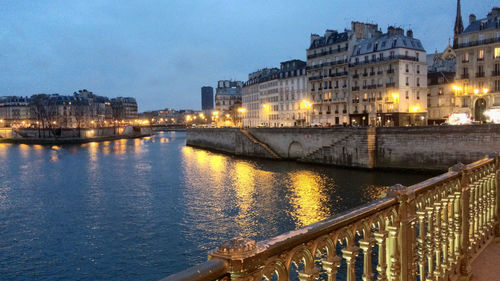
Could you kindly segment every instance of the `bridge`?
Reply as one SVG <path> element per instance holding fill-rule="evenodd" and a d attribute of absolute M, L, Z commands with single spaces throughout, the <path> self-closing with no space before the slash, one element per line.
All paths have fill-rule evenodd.
<path fill-rule="evenodd" d="M 410 280 L 499 280 L 495 270 L 499 272 L 500 245 L 494 243 L 500 236 L 499 218 L 500 214 L 500 156 L 483 159 L 467 165 L 458 164 L 450 168 L 448 172 L 411 186 L 394 185 L 387 190 L 384 198 L 332 217 L 326 220 L 258 242 L 245 238 L 236 238 L 225 242 L 208 254 L 208 261 L 163 279 L 161 281 L 223 281 L 298 280 L 302 281 L 323 280 L 405 281 Z"/>

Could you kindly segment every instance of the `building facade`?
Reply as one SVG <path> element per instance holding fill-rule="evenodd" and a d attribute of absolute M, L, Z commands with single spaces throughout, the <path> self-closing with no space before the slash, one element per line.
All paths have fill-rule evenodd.
<path fill-rule="evenodd" d="M 112 98 L 110 103 L 112 108 L 113 119 L 118 120 L 130 121 L 134 120 L 138 118 L 138 107 L 135 98 L 129 97 L 118 97 L 116 98 Z"/>
<path fill-rule="evenodd" d="M 427 55 L 428 70 L 427 79 L 428 83 L 427 96 L 428 124 L 431 125 L 438 125 L 448 121 L 454 110 L 455 106 L 455 93 L 453 89 L 456 70 L 456 56 L 455 52 L 451 46 L 448 46 L 442 53 L 438 53 Z"/>
<path fill-rule="evenodd" d="M 220 112 L 220 114 L 225 114 L 229 112 L 233 109 L 235 104 L 241 104 L 242 96 L 242 91 L 243 83 L 242 81 L 220 80 L 216 89 L 215 102 L 215 107 L 216 111 Z"/>
<path fill-rule="evenodd" d="M 0 97 L 0 127 L 11 126 L 17 124 L 22 124 L 23 121 L 26 122 L 30 120 L 29 97 L 8 96 Z"/>
<path fill-rule="evenodd" d="M 296 59 L 283 62 L 280 63 L 279 84 L 279 105 L 276 126 L 280 127 L 297 126 L 306 126 L 310 124 L 311 100 L 309 95 L 306 68 L 306 62 Z"/>
<path fill-rule="evenodd" d="M 209 86 L 205 86 L 201 88 L 201 107 L 204 112 L 208 112 L 214 109 L 214 99 L 213 88 Z"/>
<path fill-rule="evenodd" d="M 349 117 L 351 125 L 374 126 L 396 126 L 425 125 L 427 121 L 427 74 L 426 53 L 420 41 L 413 37 L 413 33 L 410 29 L 405 36 L 403 29 L 390 26 L 386 33 L 376 32 L 369 38 L 358 40 L 352 51 L 349 67 L 349 74 L 352 86 L 350 98 Z"/>
<path fill-rule="evenodd" d="M 500 123 L 500 8 L 495 7 L 485 18 L 477 19 L 475 15 L 470 14 L 468 26 L 464 29 L 461 22 L 460 7 L 460 1 L 457 2 L 457 17 L 455 25 L 454 48 L 457 59 L 455 82 L 456 105 L 454 110 L 454 114 L 463 114 L 468 116 L 472 120 L 478 122 L 496 121 Z"/>

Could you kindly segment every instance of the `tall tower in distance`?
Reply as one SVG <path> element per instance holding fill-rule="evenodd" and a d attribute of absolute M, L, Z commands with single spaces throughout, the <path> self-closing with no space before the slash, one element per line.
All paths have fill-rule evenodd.
<path fill-rule="evenodd" d="M 213 110 L 214 106 L 214 99 L 213 88 L 209 86 L 203 86 L 201 89 L 201 104 L 202 110 L 206 111 Z"/>
<path fill-rule="evenodd" d="M 454 28 L 454 42 L 455 44 L 459 43 L 457 41 L 456 43 L 457 35 L 462 33 L 464 31 L 463 20 L 462 22 L 461 11 L 461 4 L 460 0 L 457 0 L 457 11 L 455 23 Z"/>

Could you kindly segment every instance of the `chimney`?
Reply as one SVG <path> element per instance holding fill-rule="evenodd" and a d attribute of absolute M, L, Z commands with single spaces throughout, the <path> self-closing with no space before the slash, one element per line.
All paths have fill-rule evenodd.
<path fill-rule="evenodd" d="M 469 17 L 469 24 L 474 23 L 472 22 L 476 21 L 476 16 L 474 14 L 470 14 Z"/>
<path fill-rule="evenodd" d="M 316 34 L 311 34 L 310 38 L 310 42 L 311 44 L 316 40 L 320 38 L 320 36 Z"/>
<path fill-rule="evenodd" d="M 413 31 L 410 29 L 408 29 L 407 32 L 407 37 L 413 38 Z"/>
<path fill-rule="evenodd" d="M 395 28 L 393 26 L 389 26 L 387 30 L 388 35 L 391 36 L 395 34 Z"/>

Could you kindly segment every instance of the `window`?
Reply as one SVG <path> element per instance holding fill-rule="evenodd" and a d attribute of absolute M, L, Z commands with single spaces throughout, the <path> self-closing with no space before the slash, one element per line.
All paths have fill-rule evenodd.
<path fill-rule="evenodd" d="M 408 99 L 409 99 L 409 91 L 406 91 L 405 94 L 405 98 Z"/>
<path fill-rule="evenodd" d="M 481 49 L 478 51 L 478 60 L 483 60 L 484 58 L 484 51 L 485 50 Z"/>
<path fill-rule="evenodd" d="M 463 54 L 463 62 L 469 62 L 469 53 L 467 52 Z"/>
<path fill-rule="evenodd" d="M 500 58 L 500 47 L 496 47 L 494 50 L 494 57 L 496 58 Z"/>
<path fill-rule="evenodd" d="M 406 77 L 406 86 L 409 86 L 409 77 Z"/>
<path fill-rule="evenodd" d="M 420 85 L 420 80 L 418 79 L 420 79 L 418 76 L 416 82 L 417 80 L 417 87 L 421 86 Z"/>
<path fill-rule="evenodd" d="M 409 65 L 407 64 L 406 63 L 405 68 L 405 69 L 408 74 L 409 70 Z"/>
<path fill-rule="evenodd" d="M 417 65 L 417 73 L 420 73 L 420 67 L 421 66 Z"/>

